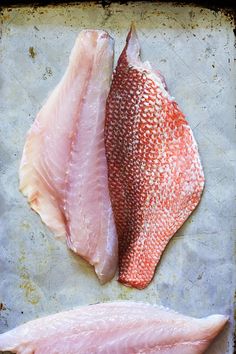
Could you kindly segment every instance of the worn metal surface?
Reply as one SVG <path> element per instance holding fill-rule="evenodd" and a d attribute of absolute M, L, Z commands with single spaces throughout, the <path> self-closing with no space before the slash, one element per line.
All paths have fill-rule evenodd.
<path fill-rule="evenodd" d="M 234 281 L 233 276 L 234 259 L 233 255 L 235 228 L 235 183 L 236 137 L 234 123 L 234 84 L 235 74 L 233 70 L 234 44 L 233 25 L 228 17 L 222 13 L 194 7 L 155 3 L 131 3 L 127 5 L 114 4 L 104 9 L 100 5 L 86 4 L 30 9 L 22 8 L 4 9 L 1 18 L 2 38 L 0 48 L 0 241 L 0 299 L 1 333 L 30 319 L 79 305 L 117 299 L 135 299 L 165 305 L 183 313 L 195 316 L 204 316 L 214 313 L 221 313 L 230 315 L 230 324 L 220 336 L 215 344 L 209 349 L 208 354 L 232 354 L 233 308 Z M 206 178 L 206 186 L 202 200 L 198 208 L 172 240 L 166 250 L 157 269 L 155 278 L 147 289 L 140 291 L 124 287 L 115 281 L 101 287 L 92 269 L 83 261 L 67 249 L 64 243 L 57 241 L 42 223 L 39 217 L 31 210 L 18 190 L 18 169 L 26 133 L 45 99 L 60 79 L 66 67 L 69 54 L 78 32 L 83 28 L 102 28 L 108 30 L 115 39 L 116 60 L 124 45 L 131 20 L 136 23 L 142 49 L 142 57 L 164 73 L 170 92 L 177 100 L 187 116 L 198 142 Z"/>

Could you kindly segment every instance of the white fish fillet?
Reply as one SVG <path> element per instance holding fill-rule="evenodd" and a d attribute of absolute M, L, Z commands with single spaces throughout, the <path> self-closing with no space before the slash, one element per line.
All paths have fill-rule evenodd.
<path fill-rule="evenodd" d="M 41 217 L 44 223 L 58 236 L 67 235 L 68 246 L 76 253 L 80 255 L 93 265 L 101 282 L 105 282 L 113 278 L 117 265 L 117 238 L 108 189 L 107 174 L 107 167 L 103 137 L 105 113 L 105 104 L 109 89 L 112 72 L 113 56 L 113 41 L 105 31 L 85 30 L 79 34 L 71 54 L 68 67 L 64 76 L 38 114 L 34 123 L 27 136 L 20 167 L 20 189 L 27 198 L 31 206 Z"/>
<path fill-rule="evenodd" d="M 227 317 L 222 315 L 214 315 L 200 319 L 185 316 L 168 309 L 147 304 L 124 301 L 87 306 L 49 316 L 29 322 L 1 335 L 0 336 L 0 350 L 9 350 L 21 354 L 79 354 L 133 354 L 138 353 L 146 354 L 150 353 L 163 354 L 199 354 L 204 352 L 210 343 L 223 327 L 227 321 Z"/>

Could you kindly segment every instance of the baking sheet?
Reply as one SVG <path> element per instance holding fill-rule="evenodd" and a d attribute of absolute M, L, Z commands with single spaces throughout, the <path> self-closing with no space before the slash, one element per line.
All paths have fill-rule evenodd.
<path fill-rule="evenodd" d="M 113 4 L 105 8 L 94 3 L 49 7 L 4 9 L 1 14 L 0 79 L 0 267 L 1 274 L 0 287 L 0 333 L 8 330 L 28 320 L 80 305 L 118 299 L 140 300 L 167 306 L 185 314 L 199 317 L 215 313 L 229 314 L 230 323 L 207 353 L 212 354 L 233 354 L 233 342 L 234 247 L 235 225 L 235 174 L 236 140 L 234 118 L 235 73 L 233 68 L 234 50 L 233 22 L 226 14 L 192 6 L 179 6 L 168 3 L 136 3 L 125 5 Z M 169 89 L 186 114 L 198 142 L 206 179 L 206 185 L 202 200 L 198 208 L 170 242 L 158 266 L 154 280 L 148 288 L 142 291 L 126 288 L 115 280 L 104 286 L 100 286 L 92 268 L 66 248 L 65 243 L 56 241 L 54 237 L 41 222 L 40 218 L 31 210 L 18 190 L 18 169 L 26 133 L 47 96 L 57 84 L 65 70 L 70 52 L 78 32 L 84 28 L 105 28 L 115 39 L 115 62 L 122 49 L 131 21 L 136 23 L 142 49 L 142 58 L 149 61 L 164 74 Z"/>

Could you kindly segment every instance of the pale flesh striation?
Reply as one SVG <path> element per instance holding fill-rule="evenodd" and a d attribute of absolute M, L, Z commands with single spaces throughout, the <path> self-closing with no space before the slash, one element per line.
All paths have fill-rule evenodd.
<path fill-rule="evenodd" d="M 138 354 L 200 354 L 204 352 L 216 335 L 220 332 L 227 321 L 227 317 L 222 315 L 214 315 L 200 319 L 185 316 L 163 307 L 154 306 L 147 304 L 123 301 L 111 303 L 100 304 L 83 307 L 31 321 L 10 331 L 0 335 L 0 350 L 10 350 L 15 353 L 24 354 L 98 354 Z"/>
<path fill-rule="evenodd" d="M 134 28 L 132 28 L 127 38 L 127 43 L 118 61 L 107 102 L 105 132 L 105 142 L 108 165 L 108 174 L 110 194 L 117 228 L 119 243 L 119 281 L 128 286 L 132 286 L 140 289 L 145 288 L 150 282 L 154 274 L 156 266 L 168 242 L 196 207 L 200 200 L 204 184 L 204 176 L 198 152 L 198 148 L 189 125 L 177 104 L 167 91 L 165 81 L 157 70 L 153 70 L 148 62 L 142 63 L 139 56 L 140 48 Z"/>
<path fill-rule="evenodd" d="M 107 164 L 105 155 L 104 136 L 105 104 L 109 89 L 113 62 L 113 41 L 105 31 L 85 30 L 79 34 L 71 54 L 68 67 L 62 79 L 38 114 L 32 127 L 28 132 L 20 168 L 20 189 L 27 198 L 31 206 L 41 217 L 44 223 L 58 236 L 67 236 L 68 246 L 76 253 L 80 255 L 93 265 L 101 282 L 105 282 L 113 278 L 117 265 L 117 242 L 116 233 L 108 189 L 107 174 Z"/>

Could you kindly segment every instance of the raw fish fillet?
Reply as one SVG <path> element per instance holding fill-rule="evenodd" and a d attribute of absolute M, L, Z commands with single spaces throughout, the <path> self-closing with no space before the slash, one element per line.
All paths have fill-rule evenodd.
<path fill-rule="evenodd" d="M 150 282 L 154 274 L 156 266 L 168 242 L 196 207 L 200 200 L 204 184 L 204 176 L 199 157 L 197 145 L 187 121 L 177 104 L 168 92 L 163 78 L 158 71 L 154 71 L 148 62 L 142 63 L 139 56 L 140 48 L 137 36 L 133 27 L 128 35 L 126 45 L 118 61 L 107 102 L 105 130 L 105 144 L 108 163 L 109 189 L 117 228 L 119 242 L 119 281 L 126 285 L 141 289 L 146 287 Z"/>
<path fill-rule="evenodd" d="M 104 136 L 105 104 L 109 90 L 113 63 L 113 41 L 105 31 L 85 30 L 79 34 L 70 56 L 69 65 L 62 79 L 38 114 L 34 123 L 27 136 L 20 168 L 20 189 L 27 198 L 31 206 L 41 217 L 44 223 L 58 236 L 66 235 L 68 246 L 76 253 L 80 255 L 95 267 L 96 272 L 101 282 L 106 282 L 113 277 L 117 267 L 117 238 L 109 194 L 107 176 L 107 165 L 105 153 Z"/>
<path fill-rule="evenodd" d="M 227 321 L 227 317 L 222 315 L 214 315 L 200 319 L 185 316 L 168 309 L 147 304 L 131 302 L 114 302 L 83 307 L 31 321 L 10 331 L 0 335 L 0 350 L 10 350 L 15 353 L 24 354 L 98 354 L 133 354 L 137 353 L 141 354 L 199 354 L 204 352 L 214 338 L 221 330 Z"/>

